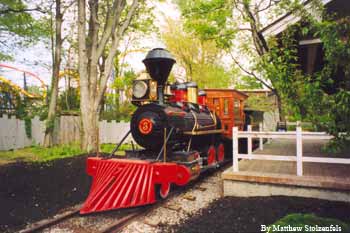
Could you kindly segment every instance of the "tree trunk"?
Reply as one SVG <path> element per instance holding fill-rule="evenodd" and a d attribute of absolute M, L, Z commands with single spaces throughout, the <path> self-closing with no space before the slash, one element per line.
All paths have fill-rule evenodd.
<path fill-rule="evenodd" d="M 87 151 L 90 152 L 97 152 L 99 147 L 98 140 L 99 135 L 98 118 L 98 113 L 92 109 L 91 110 L 82 115 L 83 130 L 82 141 L 82 148 Z"/>
<path fill-rule="evenodd" d="M 276 98 L 277 100 L 277 104 L 279 115 L 279 121 L 285 121 L 285 117 L 282 107 L 282 102 L 281 97 L 277 91 L 275 91 Z"/>
<path fill-rule="evenodd" d="M 100 27 L 98 17 L 99 17 L 98 10 L 99 5 L 98 0 L 88 0 L 90 15 L 88 22 L 88 31 L 86 25 L 86 0 L 78 0 L 78 52 L 79 62 L 80 94 L 81 95 L 80 104 L 83 134 L 82 135 L 82 149 L 91 152 L 98 152 L 99 146 L 99 131 L 98 122 L 101 105 L 113 64 L 114 58 L 117 52 L 120 40 L 123 35 L 130 24 L 132 18 L 135 14 L 138 7 L 139 0 L 133 0 L 128 8 L 126 0 L 119 1 L 115 0 L 111 3 L 110 7 L 104 20 L 105 24 L 103 28 L 103 32 L 99 34 Z M 108 55 L 105 60 L 103 67 L 99 69 L 99 60 L 105 56 L 104 53 L 108 46 Z M 127 8 L 127 14 L 122 22 L 121 19 L 122 13 Z"/>
<path fill-rule="evenodd" d="M 249 19 L 249 21 L 252 37 L 253 43 L 257 52 L 259 56 L 262 56 L 269 52 L 269 48 L 266 40 L 259 30 L 259 19 L 255 18 L 254 15 L 251 10 L 250 7 L 249 3 L 244 3 L 243 5 L 243 9 L 247 18 Z M 279 120 L 284 122 L 285 118 L 283 111 L 282 102 L 281 96 L 275 88 L 272 89 L 270 88 L 275 95 L 276 95 L 278 111 L 279 111 Z M 257 15 L 259 14 L 254 14 Z M 274 87 L 273 83 L 272 84 Z"/>
<path fill-rule="evenodd" d="M 44 144 L 43 142 L 44 147 L 49 147 L 53 145 L 53 136 L 54 126 L 56 115 L 58 92 L 59 75 L 61 60 L 62 38 L 61 36 L 62 24 L 61 3 L 61 0 L 56 0 L 56 5 L 55 28 L 55 42 L 54 57 L 53 66 L 52 81 L 51 94 L 48 113 L 48 117 L 46 123 L 46 127 L 44 139 Z"/>

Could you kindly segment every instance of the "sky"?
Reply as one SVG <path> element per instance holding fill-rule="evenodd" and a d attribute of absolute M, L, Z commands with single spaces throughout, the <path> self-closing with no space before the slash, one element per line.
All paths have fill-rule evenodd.
<path fill-rule="evenodd" d="M 10 62 L 0 62 L 3 64 L 13 66 L 19 69 L 25 70 L 33 73 L 40 77 L 49 86 L 51 82 L 51 67 L 52 61 L 51 56 L 50 43 L 40 42 L 30 47 L 22 48 L 14 51 L 14 60 Z M 175 4 L 172 3 L 171 0 L 167 0 L 162 2 L 154 1 L 149 1 L 149 4 L 154 5 L 155 24 L 161 31 L 164 26 L 164 21 L 165 17 L 176 19 L 180 19 L 180 12 Z M 147 52 L 129 53 L 125 58 L 126 62 L 137 72 L 144 70 L 144 66 L 142 62 Z M 0 67 L 0 76 L 3 76 L 9 79 L 16 84 L 23 87 L 23 74 L 17 71 L 13 71 Z M 164 45 L 160 39 L 155 35 L 144 37 L 141 42 L 143 47 L 151 48 L 164 47 Z M 40 81 L 36 80 L 35 78 L 31 78 L 27 76 L 27 81 L 28 85 L 40 85 Z M 65 15 L 65 21 L 74 20 L 74 14 L 73 13 Z M 68 27 L 70 26 L 64 23 L 63 27 Z M 177 66 L 175 69 L 180 70 Z M 60 87 L 64 84 L 60 83 Z"/>

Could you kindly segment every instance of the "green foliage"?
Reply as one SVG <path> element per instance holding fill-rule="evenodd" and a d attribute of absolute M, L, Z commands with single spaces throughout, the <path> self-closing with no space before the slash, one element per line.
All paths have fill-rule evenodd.
<path fill-rule="evenodd" d="M 45 147 L 34 145 L 34 146 L 16 150 L 8 151 L 0 151 L 0 164 L 12 162 L 21 160 L 21 161 L 44 162 L 57 159 L 71 157 L 85 153 L 80 148 L 79 144 L 71 144 L 69 145 L 64 145 L 56 146 L 48 148 L 43 148 Z"/>
<path fill-rule="evenodd" d="M 38 162 L 44 162 L 70 157 L 78 156 L 86 152 L 80 149 L 80 145 L 76 143 L 67 145 L 60 145 L 48 148 L 43 147 L 38 145 L 34 145 L 26 148 L 8 151 L 0 151 L 0 164 L 2 164 L 19 161 Z M 109 153 L 115 148 L 115 144 L 101 144 L 101 148 L 100 152 L 105 153 Z M 132 149 L 131 144 L 123 144 L 115 154 L 121 156 L 125 155 L 124 151 Z"/>
<path fill-rule="evenodd" d="M 273 38 L 269 42 L 270 51 L 255 60 L 254 67 L 254 71 L 261 74 L 266 80 L 270 80 L 276 90 L 278 90 L 280 96 L 286 108 L 283 110 L 287 111 L 283 114 L 299 114 L 296 118 L 301 121 L 302 116 L 300 115 L 300 111 L 296 111 L 292 106 L 295 105 L 295 100 L 298 96 L 298 86 L 302 82 L 304 82 L 304 77 L 299 69 L 298 60 L 298 41 L 293 38 L 297 27 L 291 27 L 288 31 L 283 34 L 279 41 Z"/>
<path fill-rule="evenodd" d="M 236 80 L 235 87 L 237 89 L 262 89 L 263 87 L 261 83 L 260 83 L 255 79 L 249 76 L 245 75 L 242 76 L 241 75 L 239 80 Z"/>
<path fill-rule="evenodd" d="M 198 86 L 201 88 L 228 88 L 232 82 L 234 75 L 226 71 L 222 66 L 215 64 L 198 64 L 198 65 L 194 67 L 194 74 L 192 80 L 197 82 Z"/>
<path fill-rule="evenodd" d="M 323 227 L 331 227 L 329 226 L 335 227 L 337 226 L 341 228 L 341 232 L 350 232 L 350 225 L 339 220 L 330 218 L 325 218 L 319 217 L 313 214 L 299 214 L 293 213 L 295 214 L 290 214 L 282 218 L 269 226 L 270 227 L 268 233 L 272 232 L 276 232 L 273 227 L 277 227 L 278 225 L 281 229 L 285 229 L 282 227 L 298 227 L 303 230 L 297 232 L 312 232 L 309 227 L 316 227 L 314 226 Z M 282 233 L 287 232 L 292 232 L 290 231 L 287 230 L 283 231 L 277 231 Z M 330 230 L 325 230 L 321 232 L 327 232 Z"/>
<path fill-rule="evenodd" d="M 220 48 L 219 48 L 214 40 L 203 40 L 193 34 L 185 32 L 181 27 L 181 21 L 178 22 L 168 19 L 168 23 L 166 31 L 162 35 L 163 40 L 167 47 L 175 57 L 178 64 L 185 69 L 187 81 L 193 81 L 197 82 L 200 88 L 224 88 L 230 86 L 233 80 L 232 77 L 235 74 L 233 70 L 231 73 L 226 71 L 222 64 L 222 53 Z"/>
<path fill-rule="evenodd" d="M 334 152 L 339 152 L 349 147 L 350 125 L 350 67 L 349 63 L 350 59 L 350 40 L 348 35 L 350 34 L 349 18 L 345 18 L 337 21 L 330 19 L 319 22 L 310 20 L 306 23 L 299 24 L 292 27 L 283 36 L 280 48 L 275 45 L 260 64 L 262 69 L 268 77 L 275 80 L 275 87 L 283 90 L 282 94 L 289 111 L 288 113 L 298 120 L 310 121 L 316 125 L 318 130 L 324 130 L 335 136 L 335 140 L 330 143 L 327 150 Z M 303 74 L 300 72 L 296 58 L 297 50 L 296 43 L 293 39 L 297 33 L 305 33 L 306 31 L 320 38 L 323 43 L 324 58 L 324 64 L 322 69 L 318 72 L 308 75 Z M 309 30 L 303 30 L 306 26 Z M 273 60 L 273 64 L 269 61 Z"/>
<path fill-rule="evenodd" d="M 46 126 L 45 131 L 46 135 L 48 133 L 50 133 L 54 131 L 55 124 L 55 120 L 56 120 L 54 117 L 53 119 L 49 120 L 46 121 Z"/>
<path fill-rule="evenodd" d="M 23 104 L 22 101 L 19 91 L 14 88 L 8 83 L 1 81 L 0 82 L 0 97 L 1 95 L 0 102 L 0 106 L 1 110 L 13 110 L 17 112 L 19 111 L 19 107 Z"/>
<path fill-rule="evenodd" d="M 215 40 L 218 45 L 223 48 L 229 48 L 232 44 L 232 40 L 235 38 L 237 23 L 236 21 L 232 20 L 232 16 L 233 4 L 229 1 L 225 0 L 195 1 L 182 0 L 178 0 L 177 2 L 180 8 L 185 19 L 185 28 L 190 31 L 195 33 L 202 41 L 209 40 Z"/>
<path fill-rule="evenodd" d="M 267 81 L 278 94 L 278 98 L 282 100 L 284 112 L 282 114 L 292 116 L 295 120 L 310 121 L 315 124 L 318 130 L 325 130 L 335 136 L 335 141 L 331 143 L 330 149 L 337 151 L 349 147 L 350 131 L 350 104 L 349 100 L 350 82 L 350 18 L 332 18 L 327 16 L 319 0 L 308 1 L 314 13 L 320 13 L 324 15 L 323 21 L 315 20 L 308 12 L 300 1 L 281 0 L 273 9 L 268 9 L 269 18 L 292 11 L 303 19 L 301 22 L 292 26 L 282 34 L 281 38 L 272 38 L 268 43 L 268 52 L 261 52 L 257 54 L 256 38 L 252 32 L 253 26 L 259 31 L 261 26 L 258 22 L 253 20 L 250 14 L 256 13 L 255 1 L 245 0 L 238 5 L 236 1 L 214 0 L 199 0 L 193 1 L 177 0 L 185 20 L 186 29 L 205 41 L 214 40 L 219 47 L 230 51 L 235 50 L 241 54 L 249 57 L 251 66 L 248 71 L 255 74 Z M 309 75 L 303 74 L 298 63 L 298 41 L 294 38 L 302 38 L 306 36 L 320 38 L 323 43 L 324 65 L 322 71 Z M 242 25 L 248 26 L 246 31 L 239 30 Z M 254 100 L 256 106 L 259 101 Z M 252 84 L 248 82 L 248 87 Z M 243 83 L 247 81 L 243 79 Z"/>
<path fill-rule="evenodd" d="M 253 96 L 249 96 L 249 97 L 245 102 L 245 108 L 252 110 L 264 111 L 265 112 L 270 112 L 275 110 L 275 99 L 264 96 L 259 96 L 251 95 Z"/>
<path fill-rule="evenodd" d="M 127 122 L 130 121 L 131 116 L 135 109 L 135 107 L 131 104 L 129 100 L 131 96 L 130 95 L 133 81 L 136 77 L 136 73 L 132 70 L 127 70 L 129 71 L 124 72 L 123 76 L 115 78 L 113 83 L 111 87 L 112 91 L 105 94 L 104 103 L 104 108 L 100 115 L 100 119 L 110 121 L 114 120 L 118 122 L 123 121 Z M 125 94 L 127 99 L 122 103 L 119 102 L 120 98 L 120 94 Z"/>
<path fill-rule="evenodd" d="M 18 46 L 26 45 L 32 43 L 37 42 L 40 37 L 48 37 L 48 32 L 47 28 L 42 25 L 44 25 L 41 20 L 36 19 L 27 11 L 28 7 L 22 0 L 0 0 L 0 19 L 1 31 L 0 42 L 8 46 L 1 46 L 0 53 L 0 60 L 6 60 L 11 58 L 10 54 L 13 46 Z"/>
<path fill-rule="evenodd" d="M 105 143 L 100 145 L 100 151 L 103 153 L 111 153 L 114 149 L 116 146 L 116 144 Z M 119 148 L 115 155 L 120 156 L 124 156 L 125 154 L 124 150 L 130 150 L 132 149 L 132 145 L 130 144 L 122 144 Z"/>
<path fill-rule="evenodd" d="M 32 138 L 32 123 L 31 118 L 27 116 L 27 117 L 24 118 L 25 128 L 26 135 L 28 138 Z"/>
<path fill-rule="evenodd" d="M 114 120 L 118 122 L 122 121 L 127 122 L 129 122 L 131 118 L 132 113 L 136 110 L 136 107 L 129 102 L 125 102 L 121 104 L 118 104 L 118 107 L 116 108 L 105 110 L 101 112 L 100 119 L 101 120 L 113 121 Z"/>
<path fill-rule="evenodd" d="M 136 77 L 136 75 L 135 71 L 131 70 L 125 71 L 122 77 L 116 77 L 113 83 L 112 88 L 116 90 L 121 89 L 130 89 L 132 86 L 133 81 Z"/>
<path fill-rule="evenodd" d="M 131 21 L 129 28 L 130 31 L 134 33 L 138 33 L 143 36 L 157 31 L 157 27 L 154 27 L 154 25 L 155 15 L 153 14 L 154 10 L 154 7 L 149 4 L 148 5 L 146 1 L 141 1 L 137 12 L 134 18 L 135 19 Z"/>
<path fill-rule="evenodd" d="M 69 110 L 78 111 L 80 108 L 80 96 L 78 88 L 72 88 L 72 87 L 62 92 L 59 97 L 58 104 L 60 111 L 71 111 Z"/>

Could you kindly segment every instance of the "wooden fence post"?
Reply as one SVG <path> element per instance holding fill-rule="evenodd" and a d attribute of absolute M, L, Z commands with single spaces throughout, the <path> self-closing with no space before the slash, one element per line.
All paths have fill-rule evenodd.
<path fill-rule="evenodd" d="M 237 172 L 239 171 L 238 164 L 238 127 L 233 127 L 232 134 L 233 150 L 233 172 Z"/>
<path fill-rule="evenodd" d="M 263 150 L 263 139 L 261 136 L 259 139 L 259 149 L 262 150 Z M 259 123 L 259 131 L 262 132 L 263 130 L 263 128 L 262 123 Z"/>
<path fill-rule="evenodd" d="M 303 153 L 302 146 L 302 128 L 299 126 L 297 126 L 296 131 L 296 141 L 297 163 L 297 176 L 302 176 L 303 174 L 302 154 Z"/>
<path fill-rule="evenodd" d="M 248 139 L 248 144 L 247 142 L 248 146 L 248 156 L 251 161 L 252 151 L 252 136 L 250 135 L 246 138 Z M 251 133 L 252 129 L 252 126 L 250 125 L 247 126 L 247 130 L 250 134 Z"/>

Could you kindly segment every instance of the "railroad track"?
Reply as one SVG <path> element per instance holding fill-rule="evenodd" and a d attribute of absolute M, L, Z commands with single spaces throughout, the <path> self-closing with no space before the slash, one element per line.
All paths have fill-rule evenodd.
<path fill-rule="evenodd" d="M 86 229 L 79 229 L 82 230 L 86 230 L 86 232 L 111 233 L 119 232 L 127 225 L 138 218 L 146 215 L 152 211 L 164 205 L 165 202 L 169 201 L 184 192 L 194 188 L 195 185 L 204 181 L 212 175 L 216 174 L 220 172 L 230 165 L 228 161 L 217 170 L 216 170 L 207 174 L 202 175 L 199 179 L 184 187 L 178 187 L 173 191 L 169 195 L 166 199 L 157 201 L 155 204 L 147 206 L 140 207 L 133 209 L 123 209 L 109 212 L 105 213 L 101 213 L 81 216 L 79 215 L 80 205 L 54 217 L 50 219 L 40 221 L 32 224 L 27 228 L 23 230 L 19 231 L 19 233 L 27 233 L 42 232 L 46 232 L 45 230 L 55 226 L 62 225 L 71 225 L 69 224 L 64 224 L 75 218 L 88 218 L 92 216 L 95 218 L 100 218 L 96 221 L 102 221 L 105 217 L 114 219 L 107 224 L 103 224 L 103 228 L 98 230 L 94 229 L 89 229 L 89 227 Z M 196 188 L 200 190 L 200 187 Z"/>

